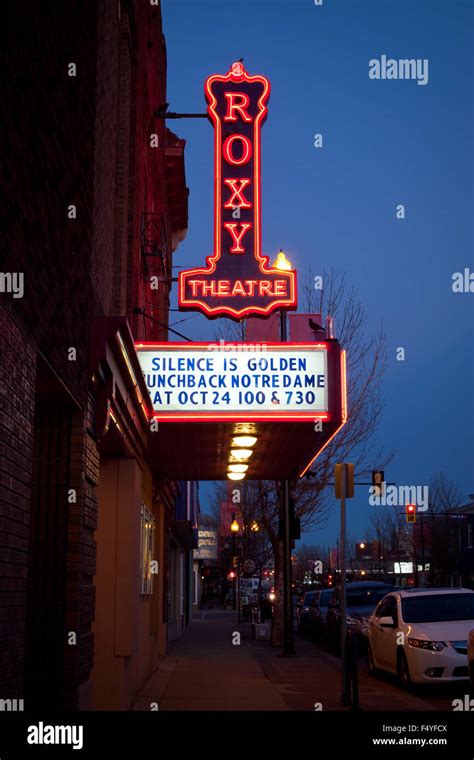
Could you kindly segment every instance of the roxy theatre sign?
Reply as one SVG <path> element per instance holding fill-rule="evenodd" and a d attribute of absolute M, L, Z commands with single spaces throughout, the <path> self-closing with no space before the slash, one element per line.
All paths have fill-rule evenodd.
<path fill-rule="evenodd" d="M 267 114 L 267 103 L 270 93 L 270 82 L 261 75 L 249 76 L 241 62 L 236 62 L 225 76 L 215 75 L 208 78 L 205 85 L 205 93 L 208 104 L 208 115 L 214 127 L 214 253 L 206 258 L 206 267 L 183 271 L 179 274 L 179 308 L 202 311 L 209 318 L 224 316 L 240 319 L 249 316 L 267 316 L 276 309 L 297 307 L 296 271 L 272 268 L 261 250 L 260 132 Z"/>

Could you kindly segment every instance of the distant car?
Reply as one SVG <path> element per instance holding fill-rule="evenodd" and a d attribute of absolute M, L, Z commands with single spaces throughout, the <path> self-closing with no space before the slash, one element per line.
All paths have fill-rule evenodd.
<path fill-rule="evenodd" d="M 474 628 L 469 632 L 468 643 L 468 669 L 470 684 L 470 689 L 474 696 Z"/>
<path fill-rule="evenodd" d="M 299 604 L 297 604 L 296 612 L 298 627 L 299 630 L 303 631 L 302 619 L 305 614 L 309 609 L 318 591 L 313 590 L 305 593 L 302 602 Z"/>
<path fill-rule="evenodd" d="M 301 630 L 306 634 L 319 639 L 324 638 L 326 634 L 326 625 L 328 606 L 334 590 L 335 589 L 322 589 L 315 592 L 309 606 L 301 614 Z"/>
<path fill-rule="evenodd" d="M 347 629 L 352 631 L 356 634 L 358 645 L 361 651 L 365 652 L 367 639 L 367 629 L 369 618 L 377 605 L 384 596 L 395 589 L 394 585 L 378 581 L 358 581 L 346 583 L 346 621 Z M 336 586 L 328 607 L 326 627 L 329 645 L 335 651 L 340 651 L 341 623 L 341 586 Z"/>
<path fill-rule="evenodd" d="M 373 673 L 378 669 L 397 674 L 401 685 L 407 689 L 411 683 L 442 683 L 466 680 L 469 676 L 467 652 L 469 632 L 474 623 L 474 591 L 461 588 L 414 588 L 391 593 L 382 600 L 369 620 L 368 672 Z"/>

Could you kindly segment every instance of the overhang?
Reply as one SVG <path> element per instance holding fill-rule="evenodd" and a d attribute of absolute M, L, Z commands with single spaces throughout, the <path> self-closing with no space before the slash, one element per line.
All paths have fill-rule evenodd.
<path fill-rule="evenodd" d="M 152 434 L 150 441 L 150 450 L 152 465 L 158 476 L 162 478 L 193 480 L 226 480 L 232 438 L 240 431 L 231 423 L 189 423 L 159 423 L 158 431 Z M 257 438 L 246 475 L 246 479 L 297 479 L 342 425 L 342 421 L 324 423 L 322 432 L 315 432 L 313 423 L 303 422 L 256 423 L 252 428 Z"/>
<path fill-rule="evenodd" d="M 244 479 L 295 479 L 304 475 L 318 455 L 343 426 L 347 419 L 345 353 L 335 340 L 311 344 L 311 350 L 326 351 L 328 387 L 327 392 L 327 404 L 322 411 L 288 412 L 280 405 L 261 411 L 251 408 L 214 413 L 196 406 L 191 412 L 169 409 L 165 406 L 155 409 L 149 444 L 150 463 L 159 478 L 194 480 L 224 480 L 228 478 L 229 464 L 239 463 L 232 453 L 239 444 L 232 443 L 235 436 L 253 436 L 256 440 L 244 462 L 247 467 Z M 196 351 L 195 347 L 212 348 L 206 344 L 149 344 L 137 343 L 141 367 L 162 361 L 162 357 Z M 258 361 L 270 362 L 273 348 L 307 350 L 307 344 L 266 344 L 259 347 L 267 349 Z M 163 375 L 161 364 L 157 364 L 157 375 Z M 155 376 L 146 373 L 149 382 Z M 222 347 L 226 356 L 229 345 Z M 176 359 L 171 371 L 177 370 Z M 238 344 L 243 349 L 247 349 L 246 344 Z M 196 379 L 202 374 L 197 370 Z"/>

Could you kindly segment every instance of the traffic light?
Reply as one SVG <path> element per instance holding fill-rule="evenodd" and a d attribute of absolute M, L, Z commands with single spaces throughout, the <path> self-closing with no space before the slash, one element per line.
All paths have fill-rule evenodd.
<path fill-rule="evenodd" d="M 414 504 L 407 504 L 406 507 L 406 522 L 409 523 L 415 523 L 416 521 L 416 505 Z"/>
<path fill-rule="evenodd" d="M 372 485 L 374 489 L 373 494 L 378 497 L 383 496 L 384 486 L 384 471 L 377 470 L 372 472 Z"/>
<path fill-rule="evenodd" d="M 346 498 L 354 498 L 354 463 L 340 463 L 335 465 L 335 495 L 337 499 L 341 499 L 344 494 Z M 343 469 L 341 468 L 345 468 L 345 494 L 342 493 L 342 475 Z"/>
<path fill-rule="evenodd" d="M 230 582 L 231 581 L 235 580 L 236 576 L 237 575 L 235 571 L 232 570 L 228 573 L 227 578 Z"/>

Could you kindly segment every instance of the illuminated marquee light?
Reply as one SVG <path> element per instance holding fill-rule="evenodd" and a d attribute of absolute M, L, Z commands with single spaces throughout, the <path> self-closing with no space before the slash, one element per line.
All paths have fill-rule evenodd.
<path fill-rule="evenodd" d="M 144 376 L 155 407 L 152 417 L 163 422 L 224 422 L 244 423 L 234 427 L 234 434 L 254 434 L 257 430 L 249 423 L 268 421 L 297 422 L 313 422 L 317 420 L 333 424 L 340 416 L 337 406 L 329 405 L 323 375 L 329 377 L 329 354 L 339 356 L 339 348 L 332 342 L 291 343 L 265 342 L 265 352 L 255 352 L 256 344 L 215 344 L 206 342 L 184 343 L 139 342 L 135 345 Z M 307 387 L 312 397 L 284 396 L 279 400 L 273 392 L 277 389 L 289 389 L 291 384 L 298 389 Z M 249 391 L 261 391 L 258 399 L 255 394 L 254 403 L 245 393 Z M 241 369 L 251 373 L 243 382 L 239 381 Z M 293 380 L 285 382 L 284 373 L 292 373 Z M 198 376 L 198 380 L 190 380 L 190 376 Z M 260 374 L 267 375 L 260 382 Z M 240 400 L 239 389 L 243 393 Z M 158 390 L 160 396 L 155 399 Z"/>
<path fill-rule="evenodd" d="M 183 309 L 199 310 L 209 317 L 228 316 L 239 320 L 252 314 L 266 316 L 276 309 L 297 307 L 296 271 L 282 271 L 269 265 L 269 258 L 261 253 L 260 131 L 267 114 L 267 103 L 270 93 L 270 83 L 264 76 L 249 76 L 241 62 L 236 62 L 225 76 L 215 75 L 208 78 L 205 85 L 205 93 L 208 104 L 208 115 L 214 127 L 214 146 L 215 160 L 214 183 L 214 253 L 206 259 L 206 267 L 179 272 L 179 306 Z"/>

